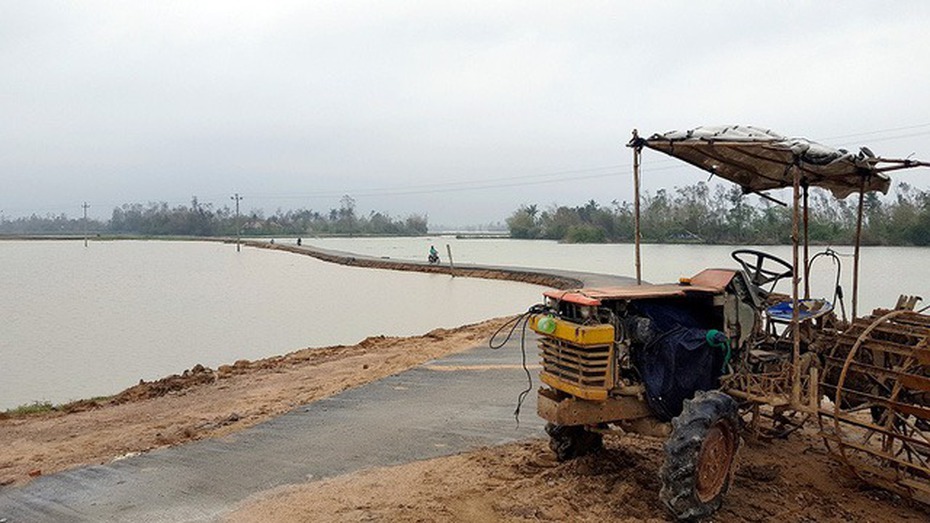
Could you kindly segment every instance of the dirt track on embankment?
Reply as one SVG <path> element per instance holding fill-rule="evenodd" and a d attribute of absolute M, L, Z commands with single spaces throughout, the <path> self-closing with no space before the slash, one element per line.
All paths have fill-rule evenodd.
<path fill-rule="evenodd" d="M 453 267 L 449 265 L 372 257 L 334 251 L 308 246 L 300 246 L 277 243 L 246 241 L 242 244 L 252 247 L 283 251 L 310 256 L 323 261 L 348 266 L 388 270 L 442 274 L 464 277 L 510 281 L 533 284 L 558 289 L 578 288 L 584 286 L 584 282 L 575 277 L 527 269 L 503 267 L 478 267 L 470 265 L 460 265 Z"/>

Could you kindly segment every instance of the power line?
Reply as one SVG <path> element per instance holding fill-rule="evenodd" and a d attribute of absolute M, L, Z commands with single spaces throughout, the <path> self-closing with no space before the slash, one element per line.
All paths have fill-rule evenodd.
<path fill-rule="evenodd" d="M 313 198 L 334 197 L 349 194 L 361 196 L 407 194 L 419 194 L 435 192 L 455 192 L 459 190 L 477 190 L 493 188 L 544 184 L 612 176 L 619 174 L 631 168 L 633 164 L 616 164 L 608 166 L 595 167 L 536 174 L 529 174 L 479 180 L 474 179 L 458 181 L 386 187 L 374 189 L 353 189 L 322 191 L 281 195 L 273 193 L 260 193 L 252 199 L 269 200 L 279 199 L 286 200 Z M 674 163 L 674 167 L 681 166 L 671 158 L 663 158 L 653 162 L 661 166 L 650 170 L 665 170 L 661 165 Z M 580 175 L 605 169 L 612 169 L 608 172 L 590 175 Z M 514 184 L 515 180 L 535 179 L 535 181 Z M 551 180 L 538 180 L 542 178 L 556 178 L 562 178 Z"/>
<path fill-rule="evenodd" d="M 606 169 L 616 169 L 630 166 L 620 164 L 615 165 L 577 169 L 538 174 L 529 174 L 486 179 L 477 181 L 473 179 L 447 182 L 440 182 L 376 188 L 363 190 L 363 192 L 374 192 L 379 193 L 385 191 L 410 190 L 436 188 L 472 185 L 476 183 L 491 183 L 501 181 L 510 181 L 523 179 L 560 177 L 564 176 L 598 171 Z M 345 191 L 332 190 L 279 196 L 269 192 L 263 197 L 261 192 L 254 198 L 269 199 L 290 199 L 311 196 L 340 196 L 347 193 L 355 194 L 360 192 L 351 190 Z"/>
<path fill-rule="evenodd" d="M 360 196 L 384 195 L 397 195 L 420 194 L 437 192 L 454 192 L 472 190 L 479 190 L 503 188 L 542 185 L 558 183 L 618 176 L 625 176 L 628 172 L 624 170 L 606 173 L 581 176 L 576 176 L 570 179 L 539 180 L 533 181 L 504 183 L 481 185 L 476 186 L 428 190 L 400 191 L 374 194 L 369 194 L 361 193 Z M 680 168 L 680 166 L 676 166 L 659 167 L 650 169 L 650 171 L 660 171 Z"/>
<path fill-rule="evenodd" d="M 308 199 L 328 197 L 345 194 L 350 194 L 355 197 L 388 196 L 395 196 L 458 192 L 542 185 L 619 176 L 625 175 L 627 171 L 621 170 L 611 172 L 579 176 L 575 176 L 569 179 L 559 179 L 524 181 L 509 181 L 503 180 L 499 183 L 492 183 L 468 186 L 437 188 L 420 188 L 416 186 L 379 190 L 352 190 L 327 193 L 315 193 L 274 197 L 255 198 L 259 199 Z M 650 172 L 682 168 L 678 165 L 662 167 L 649 168 Z"/>
<path fill-rule="evenodd" d="M 930 123 L 923 123 L 925 124 L 920 124 L 886 129 L 849 134 L 826 137 L 823 139 L 829 140 L 860 137 L 890 132 L 894 132 L 930 127 Z"/>
<path fill-rule="evenodd" d="M 870 143 L 878 142 L 882 142 L 906 138 L 930 135 L 930 131 L 925 131 L 927 132 L 914 133 L 902 135 L 881 138 L 877 138 L 869 139 Z M 844 145 L 850 145 L 850 143 L 845 143 Z"/>

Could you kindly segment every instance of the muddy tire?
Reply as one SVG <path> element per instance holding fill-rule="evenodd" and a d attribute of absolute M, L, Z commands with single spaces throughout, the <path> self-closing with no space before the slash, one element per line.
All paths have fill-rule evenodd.
<path fill-rule="evenodd" d="M 662 488 L 659 497 L 675 518 L 681 520 L 696 520 L 710 515 L 719 508 L 728 489 L 733 473 L 735 458 L 739 443 L 737 404 L 731 397 L 719 391 L 697 392 L 693 399 L 685 401 L 682 413 L 672 420 L 672 432 L 665 445 L 666 459 L 661 471 Z"/>
<path fill-rule="evenodd" d="M 545 429 L 550 438 L 549 446 L 559 461 L 566 461 L 595 452 L 603 448 L 603 439 L 600 433 L 588 431 L 584 426 L 555 425 L 549 422 Z"/>

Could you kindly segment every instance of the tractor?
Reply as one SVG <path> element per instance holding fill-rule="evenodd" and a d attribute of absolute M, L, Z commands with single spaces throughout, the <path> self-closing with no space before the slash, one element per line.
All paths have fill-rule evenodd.
<path fill-rule="evenodd" d="M 918 299 L 904 296 L 894 308 L 856 317 L 863 193 L 889 189 L 888 171 L 930 165 L 925 162 L 879 158 L 864 148 L 856 154 L 753 127 L 730 126 L 678 131 L 641 138 L 635 130 L 629 145 L 634 155 L 636 285 L 545 291 L 544 302 L 528 316 L 527 325 L 537 333 L 542 366 L 537 401 L 538 414 L 545 420 L 551 449 L 559 460 L 569 460 L 599 450 L 605 434 L 620 432 L 664 438 L 666 457 L 662 467 L 660 499 L 677 520 L 706 518 L 721 506 L 734 475 L 735 459 L 742 439 L 765 430 L 784 435 L 817 418 L 819 432 L 831 453 L 864 480 L 923 501 L 930 499 L 930 316 L 914 310 Z M 792 261 L 787 261 L 757 249 L 733 250 L 734 267 L 707 269 L 671 284 L 648 284 L 641 279 L 639 204 L 640 159 L 644 147 L 667 154 L 739 185 L 745 193 L 773 199 L 768 190 L 793 188 Z M 835 307 L 844 298 L 819 299 L 810 297 L 807 196 L 809 187 L 822 187 L 840 198 L 859 194 L 859 223 L 855 243 L 851 321 L 836 315 Z M 791 279 L 792 295 L 773 292 L 778 281 Z"/>

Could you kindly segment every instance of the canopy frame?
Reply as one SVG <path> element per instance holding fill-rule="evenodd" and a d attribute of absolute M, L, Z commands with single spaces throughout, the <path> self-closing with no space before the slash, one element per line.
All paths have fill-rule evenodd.
<path fill-rule="evenodd" d="M 798 267 L 803 267 L 804 296 L 809 298 L 809 218 L 808 191 L 811 186 L 825 188 L 840 198 L 859 192 L 855 238 L 852 301 L 852 320 L 857 318 L 860 257 L 865 193 L 875 191 L 886 193 L 891 181 L 884 173 L 915 167 L 930 167 L 930 163 L 909 159 L 891 159 L 874 156 L 866 147 L 855 156 L 842 149 L 834 149 L 802 139 L 789 139 L 766 130 L 752 127 L 731 126 L 722 128 L 698 128 L 685 133 L 673 132 L 654 135 L 647 139 L 641 138 L 635 128 L 628 146 L 633 149 L 635 266 L 637 285 L 642 285 L 641 234 L 641 157 L 643 148 L 652 148 L 739 185 L 745 194 L 752 193 L 784 205 L 763 191 L 792 187 L 792 318 L 790 326 L 793 339 L 792 403 L 799 405 L 801 401 L 800 368 L 800 335 L 799 304 L 801 272 Z M 758 151 L 772 151 L 781 157 L 766 156 Z M 803 266 L 799 262 L 803 243 Z"/>

